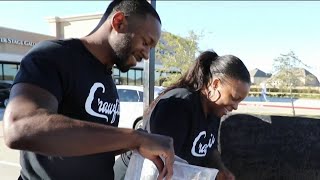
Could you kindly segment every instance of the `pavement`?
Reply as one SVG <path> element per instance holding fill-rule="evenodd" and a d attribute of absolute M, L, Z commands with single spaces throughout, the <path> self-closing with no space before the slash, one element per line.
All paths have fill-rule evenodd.
<path fill-rule="evenodd" d="M 238 110 L 235 111 L 235 113 L 249 113 L 258 114 L 279 115 L 283 115 L 292 116 L 293 112 L 292 103 L 290 99 L 288 99 L 285 101 L 280 102 L 270 98 L 268 102 L 264 102 L 259 100 L 254 100 L 250 101 L 246 100 L 241 102 L 239 105 Z M 304 99 L 297 99 L 293 100 L 294 111 L 296 116 L 316 117 L 320 118 L 320 100 Z"/>
<path fill-rule="evenodd" d="M 5 145 L 3 137 L 3 121 L 0 121 L 0 172 L 1 180 L 14 180 L 18 179 L 20 172 L 21 166 L 20 168 L 19 161 L 19 151 L 10 149 Z"/>

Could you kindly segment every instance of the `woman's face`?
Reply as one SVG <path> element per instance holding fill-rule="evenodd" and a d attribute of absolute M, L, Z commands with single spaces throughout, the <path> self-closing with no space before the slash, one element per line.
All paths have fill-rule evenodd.
<path fill-rule="evenodd" d="M 248 95 L 250 87 L 249 83 L 238 80 L 228 78 L 224 80 L 216 79 L 209 88 L 213 94 L 209 99 L 209 111 L 213 112 L 216 116 L 221 117 L 229 112 L 233 110 L 237 110 L 239 103 Z"/>

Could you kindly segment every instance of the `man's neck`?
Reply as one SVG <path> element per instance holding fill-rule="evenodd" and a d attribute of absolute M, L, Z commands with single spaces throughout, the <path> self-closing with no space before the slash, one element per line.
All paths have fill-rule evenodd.
<path fill-rule="evenodd" d="M 112 61 L 112 55 L 110 55 L 110 51 L 107 50 L 110 48 L 106 47 L 109 45 L 106 43 L 101 42 L 103 41 L 97 41 L 92 36 L 88 36 L 81 38 L 80 39 L 84 45 L 92 55 L 98 59 L 102 64 L 106 65 L 107 68 L 113 68 L 111 67 L 115 64 Z"/>

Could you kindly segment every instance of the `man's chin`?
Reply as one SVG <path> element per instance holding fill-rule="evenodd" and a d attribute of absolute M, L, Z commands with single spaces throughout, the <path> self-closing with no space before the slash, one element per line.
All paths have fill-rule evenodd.
<path fill-rule="evenodd" d="M 129 71 L 130 69 L 131 68 L 127 66 L 121 67 L 117 66 L 117 67 L 120 71 L 124 73 Z"/>

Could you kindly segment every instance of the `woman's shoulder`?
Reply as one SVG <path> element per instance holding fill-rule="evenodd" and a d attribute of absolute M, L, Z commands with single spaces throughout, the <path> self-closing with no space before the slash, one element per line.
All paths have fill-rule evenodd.
<path fill-rule="evenodd" d="M 181 99 L 188 99 L 193 93 L 187 89 L 185 88 L 175 88 L 171 90 L 170 90 L 164 94 L 162 98 L 164 99 L 166 98 L 173 97 Z"/>
<path fill-rule="evenodd" d="M 197 92 L 193 92 L 189 90 L 186 88 L 175 88 L 171 90 L 170 90 L 163 95 L 162 96 L 160 99 L 160 100 L 164 100 L 167 99 L 180 101 L 189 102 L 193 101 L 197 99 Z"/>

